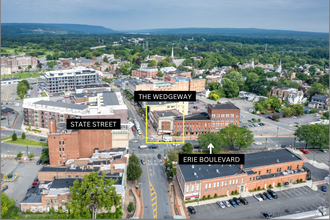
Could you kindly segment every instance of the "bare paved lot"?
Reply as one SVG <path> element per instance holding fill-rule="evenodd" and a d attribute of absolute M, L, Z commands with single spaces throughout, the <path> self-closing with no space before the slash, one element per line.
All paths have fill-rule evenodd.
<path fill-rule="evenodd" d="M 16 167 L 12 168 L 14 169 L 14 173 L 18 173 L 18 178 L 13 182 L 7 182 L 4 184 L 8 185 L 8 189 L 5 191 L 8 196 L 16 201 L 16 206 L 19 206 L 19 204 L 25 196 L 27 191 L 31 186 L 34 179 L 37 177 L 38 171 L 41 167 L 41 165 L 36 165 L 36 163 L 34 162 L 26 162 L 22 164 L 18 164 Z M 10 170 L 9 169 L 13 167 L 12 166 L 8 168 L 4 168 Z M 8 160 L 3 160 L 2 163 L 3 163 Z M 10 164 L 9 162 L 8 165 Z"/>

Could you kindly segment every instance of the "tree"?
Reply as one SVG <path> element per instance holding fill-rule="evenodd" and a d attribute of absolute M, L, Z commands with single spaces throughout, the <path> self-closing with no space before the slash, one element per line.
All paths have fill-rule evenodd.
<path fill-rule="evenodd" d="M 127 169 L 127 176 L 128 180 L 137 180 L 142 175 L 142 171 L 143 172 L 141 167 L 140 164 L 138 164 L 130 162 Z"/>
<path fill-rule="evenodd" d="M 93 58 L 93 54 L 90 52 L 86 54 L 85 57 L 87 59 L 92 59 Z"/>
<path fill-rule="evenodd" d="M 12 136 L 12 141 L 17 141 L 17 134 L 15 132 Z"/>
<path fill-rule="evenodd" d="M 309 69 L 310 75 L 313 76 L 314 76 L 317 70 L 315 66 L 310 66 Z"/>
<path fill-rule="evenodd" d="M 285 108 L 284 110 L 283 117 L 285 117 L 289 115 L 292 115 L 293 113 L 291 108 Z"/>
<path fill-rule="evenodd" d="M 119 66 L 120 70 L 121 73 L 125 75 L 129 75 L 131 72 L 131 70 L 133 66 L 131 63 L 127 62 L 123 63 Z"/>
<path fill-rule="evenodd" d="M 237 83 L 232 82 L 230 79 L 224 78 L 223 80 L 222 78 L 221 84 L 222 82 L 222 87 L 226 97 L 229 98 L 233 98 L 238 96 L 239 89 L 239 85 L 238 87 Z"/>
<path fill-rule="evenodd" d="M 220 84 L 221 83 L 215 82 L 210 82 L 208 85 L 210 91 L 217 90 L 219 88 Z"/>
<path fill-rule="evenodd" d="M 265 108 L 262 104 L 258 102 L 254 102 L 253 105 L 256 111 L 261 111 L 265 110 Z"/>
<path fill-rule="evenodd" d="M 17 155 L 17 158 L 21 158 L 23 155 L 22 151 L 21 153 L 20 151 Z"/>
<path fill-rule="evenodd" d="M 328 111 L 324 113 L 323 116 L 327 119 L 329 120 L 329 112 Z"/>
<path fill-rule="evenodd" d="M 26 135 L 23 131 L 21 138 L 22 139 L 24 140 L 26 137 Z"/>
<path fill-rule="evenodd" d="M 210 99 L 214 101 L 216 101 L 221 97 L 215 92 L 211 92 L 209 96 Z"/>
<path fill-rule="evenodd" d="M 134 211 L 135 209 L 134 203 L 132 202 L 130 202 L 127 208 L 127 211 L 130 213 Z"/>
<path fill-rule="evenodd" d="M 35 153 L 30 152 L 28 155 L 29 160 L 30 159 L 33 159 L 35 155 L 33 154 Z"/>
<path fill-rule="evenodd" d="M 296 114 L 301 115 L 305 114 L 304 113 L 304 108 L 302 104 L 295 104 L 297 105 L 293 105 L 293 109 L 295 110 Z"/>
<path fill-rule="evenodd" d="M 72 187 L 68 187 L 72 197 L 68 205 L 68 209 L 69 217 L 77 219 L 83 218 L 87 218 L 89 219 L 93 218 L 92 215 L 94 209 L 102 210 L 104 212 L 111 212 L 111 209 L 113 206 L 117 208 L 121 206 L 121 197 L 117 195 L 116 188 L 112 185 L 117 181 L 110 178 L 106 178 L 106 173 L 104 172 L 100 177 L 97 171 L 92 173 L 86 174 L 82 180 L 75 180 Z"/>
<path fill-rule="evenodd" d="M 179 70 L 184 71 L 184 67 L 181 65 L 180 64 L 177 68 L 177 70 Z"/>
<path fill-rule="evenodd" d="M 51 62 L 47 62 L 47 66 L 51 69 L 57 65 L 57 62 L 55 61 L 49 61 Z"/>
<path fill-rule="evenodd" d="M 103 62 L 108 63 L 109 61 L 106 55 L 105 57 L 104 55 Z"/>
<path fill-rule="evenodd" d="M 49 149 L 48 148 L 43 151 L 42 152 L 40 159 L 42 163 L 47 163 L 49 160 Z"/>
<path fill-rule="evenodd" d="M 51 54 L 47 54 L 49 55 L 46 55 L 46 60 L 53 60 L 53 58 Z"/>
<path fill-rule="evenodd" d="M 148 63 L 148 67 L 158 66 L 157 65 L 157 64 L 156 60 L 148 60 L 147 63 Z"/>
<path fill-rule="evenodd" d="M 139 164 L 139 158 L 133 153 L 129 158 L 129 162 L 133 162 L 134 163 Z"/>
<path fill-rule="evenodd" d="M 244 81 L 242 77 L 241 73 L 234 71 L 233 71 L 229 73 L 224 76 L 224 78 L 228 78 L 229 79 L 234 83 L 236 83 L 239 87 L 240 90 L 242 90 L 244 85 Z"/>
<path fill-rule="evenodd" d="M 30 122 L 29 125 L 29 126 L 28 130 L 31 131 L 32 131 Z"/>
<path fill-rule="evenodd" d="M 271 97 L 267 99 L 267 104 L 269 104 L 271 108 L 277 110 L 281 107 L 281 103 L 280 99 L 276 96 L 271 96 Z"/>
<path fill-rule="evenodd" d="M 41 71 L 42 67 L 42 63 L 38 63 L 36 67 L 40 69 Z"/>
<path fill-rule="evenodd" d="M 223 144 L 232 148 L 233 149 L 238 139 L 239 131 L 239 127 L 237 125 L 229 124 L 230 125 L 226 127 L 222 129 L 221 129 L 219 133 L 223 141 Z"/>
<path fill-rule="evenodd" d="M 157 76 L 159 77 L 163 77 L 163 73 L 160 71 L 158 71 Z"/>
<path fill-rule="evenodd" d="M 98 68 L 100 66 L 99 62 L 95 62 L 94 65 L 96 65 Z"/>
<path fill-rule="evenodd" d="M 193 147 L 191 143 L 187 143 L 183 145 L 182 148 L 182 154 L 191 154 L 193 151 Z"/>
<path fill-rule="evenodd" d="M 18 207 L 15 206 L 15 201 L 14 199 L 10 199 L 4 192 L 1 192 L 1 219 L 8 219 L 15 216 L 12 215 L 15 215 L 19 216 L 19 211 Z"/>
<path fill-rule="evenodd" d="M 243 127 L 239 127 L 238 132 L 238 134 L 236 144 L 239 148 L 239 149 L 244 148 L 250 147 L 254 141 L 254 136 L 252 131 L 248 129 Z"/>
<path fill-rule="evenodd" d="M 198 142 L 202 149 L 207 152 L 210 150 L 207 148 L 210 143 L 212 143 L 214 147 L 212 151 L 214 153 L 218 153 L 220 152 L 222 148 L 222 144 L 223 142 L 221 138 L 218 134 L 212 133 L 203 133 L 205 134 L 200 134 L 198 137 Z"/>
<path fill-rule="evenodd" d="M 28 65 L 28 66 L 29 71 L 32 67 L 31 65 Z"/>
<path fill-rule="evenodd" d="M 281 117 L 279 115 L 275 114 L 273 114 L 272 117 L 274 120 L 277 120 Z"/>
<path fill-rule="evenodd" d="M 22 69 L 22 67 L 20 66 L 18 66 L 18 69 Z"/>
<path fill-rule="evenodd" d="M 25 83 L 22 81 L 20 81 L 17 85 L 17 93 L 20 98 L 23 99 L 28 90 L 29 86 L 28 88 Z"/>
<path fill-rule="evenodd" d="M 313 83 L 313 85 L 312 83 L 310 88 L 309 91 L 310 98 L 316 94 L 324 95 L 325 94 L 324 90 L 325 92 L 325 86 L 320 83 L 316 82 Z"/>
<path fill-rule="evenodd" d="M 304 141 L 306 142 L 306 147 L 308 146 L 307 145 L 311 145 L 314 149 L 315 146 L 320 146 L 318 147 L 323 148 L 328 147 L 329 143 L 329 125 L 313 124 L 311 125 L 302 125 L 295 131 L 294 135 L 298 137 L 300 141 Z"/>
<path fill-rule="evenodd" d="M 169 149 L 167 153 L 168 157 L 169 160 L 172 161 L 178 161 L 178 157 L 179 149 L 177 148 L 173 149 Z"/>

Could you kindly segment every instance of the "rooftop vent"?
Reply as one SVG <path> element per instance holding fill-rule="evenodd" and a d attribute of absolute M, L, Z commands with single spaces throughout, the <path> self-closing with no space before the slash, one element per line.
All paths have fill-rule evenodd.
<path fill-rule="evenodd" d="M 219 171 L 220 170 L 216 169 L 216 172 L 219 173 Z"/>
<path fill-rule="evenodd" d="M 280 162 L 279 158 L 278 160 L 277 158 L 277 162 Z"/>
<path fill-rule="evenodd" d="M 201 170 L 201 168 L 198 169 Z"/>
<path fill-rule="evenodd" d="M 194 175 L 197 176 L 197 174 L 198 173 L 194 172 Z"/>
<path fill-rule="evenodd" d="M 192 169 L 194 169 L 194 165 L 192 165 Z"/>
<path fill-rule="evenodd" d="M 211 164 L 208 165 L 211 166 Z"/>

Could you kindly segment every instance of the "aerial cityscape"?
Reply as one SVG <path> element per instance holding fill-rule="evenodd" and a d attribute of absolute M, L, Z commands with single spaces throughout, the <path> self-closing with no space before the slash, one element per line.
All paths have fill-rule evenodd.
<path fill-rule="evenodd" d="M 329 1 L 235 0 L 130 1 L 106 0 L 37 1 L 3 0 L 1 7 L 1 219 L 277 219 L 329 219 L 329 85 Z"/>

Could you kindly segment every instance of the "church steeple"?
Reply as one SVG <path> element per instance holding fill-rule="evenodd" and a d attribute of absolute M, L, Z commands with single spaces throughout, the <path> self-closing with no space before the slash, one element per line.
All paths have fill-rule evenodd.
<path fill-rule="evenodd" d="M 174 58 L 174 54 L 173 47 L 172 48 L 171 58 Z"/>
<path fill-rule="evenodd" d="M 172 51 L 170 59 L 170 63 L 173 63 L 174 57 L 174 53 L 173 48 L 172 46 Z"/>

